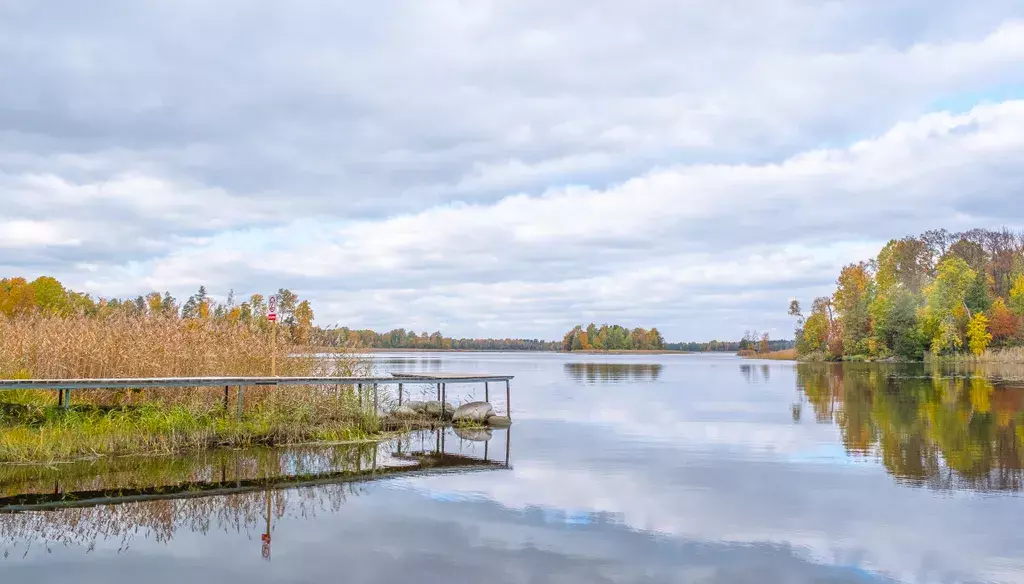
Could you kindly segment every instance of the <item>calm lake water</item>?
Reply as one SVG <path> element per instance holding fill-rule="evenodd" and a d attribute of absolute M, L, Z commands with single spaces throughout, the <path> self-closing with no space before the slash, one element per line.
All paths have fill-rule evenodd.
<path fill-rule="evenodd" d="M 1014 371 L 990 371 L 988 377 L 916 366 L 821 366 L 744 360 L 724 355 L 563 355 L 559 354 L 401 353 L 376 355 L 381 370 L 514 374 L 512 430 L 483 435 L 425 432 L 379 445 L 217 452 L 187 459 L 120 460 L 55 468 L 7 467 L 0 472 L 1 503 L 39 510 L 72 496 L 85 501 L 115 496 L 135 502 L 0 514 L 0 582 L 150 583 L 249 582 L 754 582 L 1024 582 L 1024 501 L 1020 496 L 1024 455 L 1024 383 Z M 449 401 L 482 397 L 482 387 L 470 395 L 450 386 Z M 503 388 L 490 396 L 500 412 L 505 409 Z"/>

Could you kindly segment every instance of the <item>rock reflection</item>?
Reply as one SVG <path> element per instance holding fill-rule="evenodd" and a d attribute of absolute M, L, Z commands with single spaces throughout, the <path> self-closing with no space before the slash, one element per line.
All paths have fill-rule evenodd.
<path fill-rule="evenodd" d="M 818 422 L 838 424 L 845 448 L 850 455 L 879 457 L 887 470 L 900 481 L 941 490 L 1019 491 L 1024 482 L 1024 385 L 1000 380 L 995 382 L 986 377 L 993 370 L 957 371 L 932 369 L 922 376 L 920 367 L 838 364 L 816 365 L 807 364 L 798 366 L 798 384 L 808 401 Z"/>
<path fill-rule="evenodd" d="M 565 363 L 563 367 L 567 376 L 574 380 L 589 383 L 645 382 L 654 381 L 660 376 L 663 365 L 654 363 Z"/>
<path fill-rule="evenodd" d="M 0 541 L 6 558 L 12 554 L 27 555 L 34 546 L 49 550 L 53 544 L 84 546 L 90 552 L 99 542 L 117 542 L 119 552 L 127 549 L 139 537 L 167 544 L 180 529 L 203 534 L 214 530 L 248 535 L 261 531 L 262 555 L 269 559 L 273 520 L 289 517 L 313 518 L 321 511 L 336 512 L 349 496 L 361 494 L 361 483 L 394 476 L 480 471 L 509 468 L 510 431 L 496 433 L 503 448 L 492 454 L 489 441 L 482 445 L 459 440 L 452 430 L 421 430 L 391 442 L 208 452 L 185 458 L 159 457 L 121 458 L 58 466 L 0 466 Z"/>

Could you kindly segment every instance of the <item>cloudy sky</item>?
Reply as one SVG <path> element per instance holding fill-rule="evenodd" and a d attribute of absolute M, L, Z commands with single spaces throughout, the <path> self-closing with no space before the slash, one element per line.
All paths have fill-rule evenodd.
<path fill-rule="evenodd" d="M 1024 221 L 1024 4 L 1018 0 L 845 2 L 836 0 L 636 0 L 628 2 L 497 0 L 266 1 L 39 2 L 0 0 L 0 275 L 56 275 L 75 289 L 111 297 L 167 290 L 182 298 L 203 284 L 219 297 L 289 288 L 314 301 L 318 324 L 384 328 L 402 326 L 460 335 L 557 338 L 573 323 L 595 321 L 659 327 L 670 340 L 735 338 L 752 328 L 791 335 L 785 308 L 791 296 L 807 300 L 830 289 L 840 265 L 872 256 L 886 240 L 932 228 L 1021 227 Z"/>

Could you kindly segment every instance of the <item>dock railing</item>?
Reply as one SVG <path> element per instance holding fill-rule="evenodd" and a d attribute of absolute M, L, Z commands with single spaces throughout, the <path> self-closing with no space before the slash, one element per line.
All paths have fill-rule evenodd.
<path fill-rule="evenodd" d="M 131 378 L 83 379 L 28 379 L 0 380 L 0 391 L 23 390 L 53 390 L 58 392 L 58 402 L 62 407 L 69 408 L 72 391 L 112 389 L 223 387 L 225 391 L 225 405 L 230 387 L 237 387 L 237 415 L 241 418 L 245 387 L 301 385 L 318 386 L 358 386 L 361 390 L 364 385 L 373 388 L 375 408 L 377 403 L 377 387 L 381 385 L 398 385 L 398 405 L 402 406 L 404 385 L 424 384 L 436 386 L 438 400 L 444 409 L 448 384 L 474 384 L 483 383 L 485 388 L 485 401 L 489 401 L 489 385 L 493 382 L 504 382 L 506 391 L 506 415 L 511 417 L 510 396 L 510 381 L 515 377 L 507 375 L 402 373 L 388 376 L 265 377 L 254 376 Z"/>

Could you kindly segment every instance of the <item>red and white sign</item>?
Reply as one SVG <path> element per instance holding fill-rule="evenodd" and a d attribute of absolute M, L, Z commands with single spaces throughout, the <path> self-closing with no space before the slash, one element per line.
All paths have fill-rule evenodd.
<path fill-rule="evenodd" d="M 269 321 L 273 322 L 277 320 L 277 316 L 276 313 L 270 312 L 272 313 L 268 313 L 267 317 L 268 321 Z"/>
<path fill-rule="evenodd" d="M 269 305 L 269 312 L 267 316 L 268 321 L 273 322 L 277 320 L 277 297 L 274 295 L 270 296 L 268 301 Z"/>

